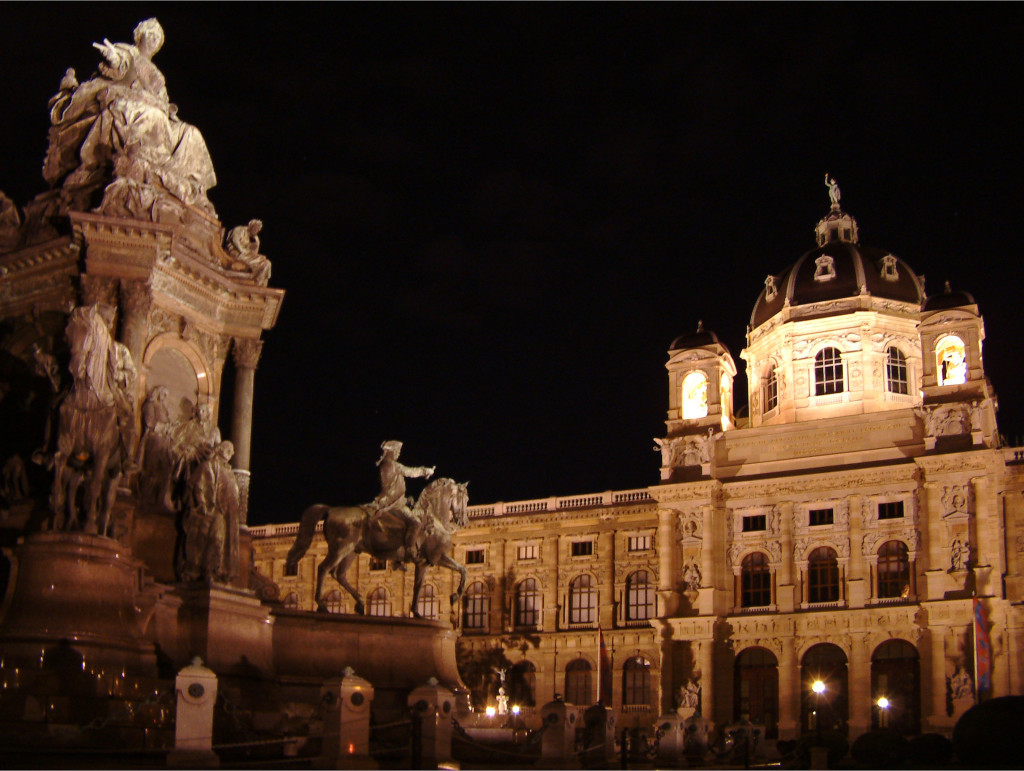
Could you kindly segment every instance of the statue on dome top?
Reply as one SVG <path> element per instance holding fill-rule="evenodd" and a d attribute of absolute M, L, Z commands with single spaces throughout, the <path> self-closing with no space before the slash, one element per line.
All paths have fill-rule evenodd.
<path fill-rule="evenodd" d="M 825 175 L 825 183 L 829 190 L 830 201 L 833 208 L 838 209 L 841 195 L 839 186 L 834 177 L 830 177 L 827 172 Z"/>

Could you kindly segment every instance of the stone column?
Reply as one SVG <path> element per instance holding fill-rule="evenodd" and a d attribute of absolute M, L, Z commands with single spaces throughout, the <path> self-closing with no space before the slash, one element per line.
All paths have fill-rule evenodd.
<path fill-rule="evenodd" d="M 148 332 L 148 315 L 151 303 L 151 296 L 148 282 L 140 281 L 121 281 L 120 294 L 122 314 L 121 325 L 121 335 L 122 341 L 129 350 L 137 369 L 141 367 L 143 354 Z"/>
<path fill-rule="evenodd" d="M 785 613 L 793 611 L 797 603 L 795 595 L 793 567 L 793 502 L 784 502 L 779 505 L 780 528 L 781 560 L 776 571 L 776 597 L 775 601 L 780 612 Z"/>
<path fill-rule="evenodd" d="M 715 688 L 714 657 L 713 652 L 714 642 L 712 638 L 699 641 L 698 661 L 701 672 L 700 685 L 701 715 L 705 720 L 716 721 L 714 692 Z"/>
<path fill-rule="evenodd" d="M 234 397 L 231 426 L 231 440 L 235 449 L 233 464 L 239 485 L 240 497 L 240 524 L 244 526 L 247 522 L 248 504 L 250 481 L 250 464 L 253 394 L 255 371 L 261 353 L 263 342 L 258 340 L 235 338 L 233 348 L 233 360 L 236 367 Z"/>
<path fill-rule="evenodd" d="M 661 597 L 661 606 L 659 610 L 659 616 L 668 617 L 676 615 L 679 609 L 679 595 L 675 589 L 679 568 L 678 564 L 682 547 L 676 540 L 676 523 L 678 515 L 674 510 L 662 508 L 659 512 L 658 551 L 663 557 L 659 562 L 659 593 Z"/>
<path fill-rule="evenodd" d="M 782 649 L 779 664 L 779 739 L 795 739 L 800 735 L 801 703 L 801 689 L 800 670 L 796 656 L 795 639 L 792 634 L 785 634 L 781 637 Z"/>
<path fill-rule="evenodd" d="M 849 723 L 851 740 L 870 729 L 872 709 L 871 694 L 871 665 L 864 633 L 851 633 L 851 653 L 848 672 L 849 706 Z"/>
<path fill-rule="evenodd" d="M 932 729 L 950 724 L 946 714 L 946 697 L 947 693 L 946 682 L 945 627 L 937 626 L 931 626 L 928 631 L 930 642 L 930 687 L 922 695 L 922 704 L 925 718 Z M 925 697 L 930 693 L 930 704 L 925 704 Z"/>

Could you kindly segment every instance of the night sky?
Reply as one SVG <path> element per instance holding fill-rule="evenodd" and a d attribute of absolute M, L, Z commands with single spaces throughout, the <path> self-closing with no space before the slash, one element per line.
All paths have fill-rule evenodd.
<path fill-rule="evenodd" d="M 843 208 L 858 219 L 862 243 L 890 250 L 926 276 L 929 295 L 941 292 L 944 280 L 973 293 L 986 320 L 985 366 L 1000 401 L 1000 430 L 1012 438 L 1024 433 L 1019 334 L 1021 184 L 1022 21 L 1013 4 L 655 4 L 338 5 L 5 4 L 1 51 L 0 187 L 19 205 L 46 188 L 40 170 L 46 147 L 47 103 L 69 65 L 83 82 L 100 62 L 92 41 L 129 41 L 136 22 L 154 14 L 164 26 L 167 43 L 155 58 L 181 118 L 202 130 L 219 179 L 209 195 L 226 227 L 260 217 L 263 250 L 274 263 L 271 284 L 287 291 L 277 327 L 268 331 L 256 382 L 250 523 L 294 521 L 310 502 L 367 502 L 379 489 L 374 465 L 382 439 L 404 439 L 403 460 L 470 483 L 473 504 L 640 487 L 659 481 L 652 437 L 663 436 L 668 396 L 665 362 L 669 342 L 702 321 L 726 343 L 738 364 L 737 409 L 745 400 L 744 333 L 766 273 L 778 273 L 814 245 L 813 226 L 829 209 L 824 173 L 838 178 Z"/>

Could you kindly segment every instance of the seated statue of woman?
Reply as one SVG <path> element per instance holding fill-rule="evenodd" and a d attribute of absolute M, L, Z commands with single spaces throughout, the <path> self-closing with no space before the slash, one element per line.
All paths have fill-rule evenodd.
<path fill-rule="evenodd" d="M 176 106 L 169 102 L 164 76 L 151 60 L 165 42 L 163 29 L 154 17 L 141 22 L 134 30 L 134 44 L 109 42 L 94 45 L 107 60 L 99 65 L 99 74 L 79 86 L 71 69 L 66 74 L 59 93 L 50 100 L 52 128 L 44 175 L 52 185 L 61 184 L 69 209 L 89 209 L 96 189 L 107 187 L 100 211 L 140 216 L 153 213 L 153 204 L 168 194 L 184 204 L 199 207 L 214 214 L 206 193 L 217 181 L 206 145 L 198 129 L 178 119 Z"/>

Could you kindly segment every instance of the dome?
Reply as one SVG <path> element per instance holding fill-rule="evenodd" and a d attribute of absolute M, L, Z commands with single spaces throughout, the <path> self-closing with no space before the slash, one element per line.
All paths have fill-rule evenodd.
<path fill-rule="evenodd" d="M 948 280 L 945 285 L 945 290 L 943 294 L 928 298 L 923 307 L 923 311 L 933 311 L 976 304 L 975 300 L 972 295 L 965 291 L 953 291 Z"/>
<path fill-rule="evenodd" d="M 818 246 L 802 255 L 792 266 L 777 275 L 769 275 L 753 309 L 750 322 L 751 328 L 757 328 L 787 306 L 825 302 L 864 294 L 877 297 L 920 305 L 924 300 L 923 284 L 917 274 L 901 259 L 884 250 L 858 244 L 857 222 L 834 203 L 830 213 L 818 223 L 816 230 Z"/>
<path fill-rule="evenodd" d="M 696 332 L 681 335 L 672 342 L 669 348 L 670 351 L 698 348 L 714 345 L 718 345 L 724 347 L 715 333 L 704 329 L 703 322 L 699 320 Z"/>

